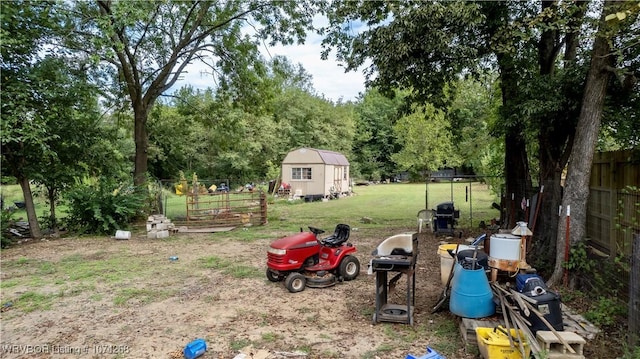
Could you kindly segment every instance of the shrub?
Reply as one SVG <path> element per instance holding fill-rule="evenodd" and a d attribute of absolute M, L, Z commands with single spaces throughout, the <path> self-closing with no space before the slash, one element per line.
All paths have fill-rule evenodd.
<path fill-rule="evenodd" d="M 0 226 L 0 231 L 1 229 L 0 238 L 0 245 L 3 249 L 9 246 L 13 243 L 12 235 L 9 231 L 10 227 L 13 222 L 13 210 L 7 209 L 1 209 Z"/>
<path fill-rule="evenodd" d="M 93 183 L 86 183 L 80 184 L 66 193 L 65 200 L 69 207 L 69 211 L 66 224 L 70 230 L 82 233 L 103 234 L 113 233 L 115 230 L 125 228 L 137 217 L 142 214 L 142 210 L 145 205 L 146 193 L 145 189 L 139 189 L 129 185 L 119 185 L 113 181 L 103 177 Z"/>

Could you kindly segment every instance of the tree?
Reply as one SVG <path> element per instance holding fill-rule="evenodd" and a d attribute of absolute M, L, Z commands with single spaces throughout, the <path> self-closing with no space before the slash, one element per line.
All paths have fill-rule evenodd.
<path fill-rule="evenodd" d="M 455 86 L 452 86 L 450 103 L 446 110 L 446 117 L 450 125 L 454 150 L 463 162 L 463 166 L 472 169 L 476 174 L 491 176 L 502 176 L 504 172 L 503 165 L 497 170 L 489 166 L 487 160 L 497 153 L 496 148 L 500 148 L 499 139 L 492 135 L 492 129 L 498 126 L 499 120 L 498 112 L 501 105 L 500 88 L 496 73 L 489 73 L 476 79 L 472 78 L 466 78 L 458 80 Z M 493 158 L 490 162 L 499 161 L 504 164 L 504 153 L 497 158 Z M 497 191 L 501 188 L 502 181 L 497 185 L 492 183 Z"/>
<path fill-rule="evenodd" d="M 372 83 L 388 88 L 401 87 L 413 92 L 411 99 L 439 104 L 448 98 L 441 96 L 441 90 L 458 76 L 476 76 L 485 66 L 499 70 L 502 101 L 500 120 L 492 129 L 495 135 L 503 136 L 505 155 L 504 171 L 505 175 L 508 217 L 503 226 L 510 228 L 519 220 L 524 220 L 524 210 L 519 210 L 519 201 L 532 195 L 534 179 L 546 188 L 541 215 L 536 224 L 534 247 L 538 256 L 549 264 L 555 263 L 557 224 L 557 207 L 560 203 L 562 174 L 572 149 L 576 133 L 586 75 L 585 60 L 589 55 L 580 39 L 589 38 L 593 30 L 590 22 L 592 13 L 587 7 L 598 3 L 545 1 L 541 3 L 500 1 L 496 2 L 434 2 L 422 3 L 338 2 L 338 8 L 331 20 L 326 41 L 327 51 L 336 47 L 340 58 L 348 64 L 347 69 L 356 69 L 370 59 L 372 64 L 366 69 Z M 626 63 L 637 63 L 637 35 L 620 53 L 620 59 Z M 347 24 L 362 21 L 366 26 L 364 31 L 351 33 Z M 620 2 L 621 6 L 636 6 L 634 2 Z"/>
<path fill-rule="evenodd" d="M 50 98 L 47 86 L 40 81 L 41 70 L 48 65 L 42 58 L 44 54 L 41 45 L 54 34 L 52 30 L 56 16 L 51 3 L 43 2 L 28 4 L 22 1 L 1 1 L 2 27 L 1 31 L 2 45 L 2 91 L 0 95 L 2 112 L 2 145 L 3 173 L 8 173 L 16 177 L 22 189 L 32 238 L 41 238 L 42 234 L 38 224 L 30 183 L 34 174 L 38 172 L 40 159 L 51 154 L 46 142 L 56 137 L 47 132 L 47 112 L 57 105 L 49 102 Z"/>
<path fill-rule="evenodd" d="M 43 143 L 46 149 L 39 156 L 39 160 L 31 175 L 32 182 L 45 188 L 47 200 L 49 204 L 49 223 L 53 231 L 57 230 L 56 205 L 62 192 L 91 171 L 95 171 L 114 160 L 105 159 L 96 162 L 99 156 L 95 153 L 105 153 L 104 148 L 99 148 L 96 144 L 102 143 L 98 140 L 105 136 L 99 123 L 98 102 L 93 88 L 88 84 L 84 71 L 73 68 L 62 59 L 46 58 L 40 62 L 38 70 L 34 75 L 38 80 L 41 93 L 47 97 L 47 107 L 37 109 L 43 116 L 43 124 L 48 135 Z"/>
<path fill-rule="evenodd" d="M 294 66 L 285 58 L 277 57 L 260 65 L 261 71 L 228 79 L 223 86 L 198 92 L 186 86 L 173 94 L 171 102 L 158 104 L 153 110 L 149 120 L 150 136 L 150 168 L 158 178 L 171 178 L 181 170 L 196 172 L 200 178 L 213 179 L 228 179 L 234 183 L 268 178 L 279 171 L 281 159 L 293 148 L 304 146 L 327 148 L 346 153 L 350 150 L 353 133 L 353 112 L 350 104 L 335 104 L 314 94 L 310 76 L 301 65 Z M 251 87 L 251 91 L 243 90 Z"/>
<path fill-rule="evenodd" d="M 610 70 L 615 69 L 615 60 L 613 56 L 611 43 L 620 27 L 605 20 L 607 15 L 620 9 L 620 3 L 608 0 L 602 10 L 600 24 L 594 40 L 589 71 L 585 86 L 583 99 L 575 135 L 574 144 L 569 163 L 564 195 L 562 201 L 562 208 L 570 208 L 571 223 L 570 232 L 570 245 L 584 240 L 586 231 L 586 219 L 587 201 L 589 194 L 589 183 L 592 163 L 600 129 L 608 82 L 612 74 Z M 559 283 L 564 271 L 565 255 L 569 248 L 565 245 L 566 237 L 566 222 L 561 220 L 558 226 L 556 259 L 554 271 L 548 282 L 550 286 Z"/>
<path fill-rule="evenodd" d="M 506 48 L 496 52 L 493 41 L 501 28 L 510 21 L 507 3 L 450 1 L 408 2 L 336 1 L 327 14 L 331 23 L 324 29 L 327 35 L 323 42 L 325 58 L 332 49 L 336 49 L 338 59 L 346 62 L 346 70 L 354 70 L 365 64 L 365 60 L 370 59 L 371 63 L 365 70 L 368 85 L 378 87 L 384 94 L 391 95 L 395 89 L 409 90 L 408 100 L 432 104 L 443 109 L 448 98 L 442 93 L 445 86 L 453 84 L 463 74 L 483 74 L 483 68 L 492 66 L 496 57 L 500 68 L 503 103 L 502 117 L 506 120 L 501 128 L 505 137 L 505 164 L 506 190 L 517 198 L 525 197 L 531 187 L 523 119 L 515 114 L 519 75 L 516 66 L 519 58 Z M 354 34 L 349 26 L 344 25 L 359 22 L 366 24 L 366 30 Z M 511 222 L 515 222 L 515 215 L 510 215 Z"/>
<path fill-rule="evenodd" d="M 393 163 L 392 155 L 398 151 L 400 147 L 394 133 L 393 126 L 402 115 L 402 111 L 405 95 L 399 91 L 392 100 L 384 96 L 374 87 L 366 91 L 355 106 L 356 118 L 356 129 L 353 144 L 353 153 L 357 167 L 356 171 L 369 180 L 380 180 L 395 175 L 397 171 Z"/>
<path fill-rule="evenodd" d="M 461 162 L 460 158 L 456 155 L 453 149 L 452 136 L 448 123 L 443 112 L 431 105 L 416 107 L 412 113 L 401 118 L 394 127 L 394 133 L 400 143 L 404 144 L 399 152 L 391 155 L 395 162 L 403 169 L 412 171 L 414 174 L 422 176 L 425 171 L 436 171 L 444 166 L 453 167 L 458 166 Z"/>
<path fill-rule="evenodd" d="M 129 2 L 121 1 L 106 1 L 86 2 L 63 2 L 60 6 L 70 6 L 68 21 L 69 35 L 65 43 L 71 49 L 107 64 L 100 76 L 104 79 L 110 79 L 113 85 L 112 92 L 115 96 L 125 93 L 133 111 L 134 137 L 136 148 L 134 164 L 134 183 L 139 184 L 145 181 L 148 163 L 148 138 L 147 119 L 152 107 L 158 98 L 175 84 L 187 65 L 195 61 L 203 61 L 210 66 L 217 79 L 233 77 L 252 64 L 256 53 L 256 43 L 262 39 L 270 39 L 272 43 L 302 41 L 306 28 L 310 27 L 315 2 L 229 1 L 212 2 L 208 1 L 183 2 L 179 1 Z M 258 24 L 255 39 L 243 34 L 243 26 L 251 23 L 250 18 Z"/>

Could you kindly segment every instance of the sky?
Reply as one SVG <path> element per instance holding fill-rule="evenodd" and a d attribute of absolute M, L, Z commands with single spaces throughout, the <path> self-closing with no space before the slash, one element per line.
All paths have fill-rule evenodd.
<path fill-rule="evenodd" d="M 267 47 L 266 43 L 261 49 L 262 55 L 268 60 L 277 55 L 286 56 L 296 66 L 299 62 L 311 76 L 314 88 L 317 94 L 335 102 L 342 98 L 342 102 L 356 101 L 360 93 L 365 92 L 363 69 L 346 73 L 335 59 L 335 53 L 331 53 L 328 60 L 321 60 L 321 44 L 322 38 L 316 34 L 308 34 L 305 44 L 301 45 Z M 211 76 L 204 74 L 206 66 L 195 63 L 186 68 L 187 72 L 182 75 L 182 79 L 175 84 L 173 88 L 179 88 L 186 85 L 190 85 L 198 89 L 205 89 L 212 86 Z"/>

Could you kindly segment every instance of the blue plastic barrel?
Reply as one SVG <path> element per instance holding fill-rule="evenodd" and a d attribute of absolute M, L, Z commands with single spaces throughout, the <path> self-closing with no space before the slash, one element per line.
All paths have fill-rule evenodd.
<path fill-rule="evenodd" d="M 194 359 L 204 354 L 207 348 L 206 343 L 204 339 L 196 339 L 186 345 L 183 352 L 186 359 Z"/>
<path fill-rule="evenodd" d="M 430 347 L 425 348 L 427 351 L 425 355 L 418 357 L 416 357 L 410 354 L 407 355 L 405 359 L 446 359 L 445 357 L 441 355 Z"/>
<path fill-rule="evenodd" d="M 493 294 L 487 276 L 483 267 L 481 266 L 477 269 L 469 269 L 463 268 L 459 263 L 455 263 L 454 274 L 451 285 L 451 290 L 449 308 L 452 313 L 461 317 L 468 318 L 481 318 L 490 316 L 495 314 L 495 304 L 493 300 Z"/>

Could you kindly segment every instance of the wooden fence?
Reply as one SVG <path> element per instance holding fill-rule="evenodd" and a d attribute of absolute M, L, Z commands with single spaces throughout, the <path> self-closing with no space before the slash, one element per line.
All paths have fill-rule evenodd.
<path fill-rule="evenodd" d="M 201 193 L 187 193 L 185 197 L 186 203 L 186 218 L 174 220 L 175 225 L 185 225 L 189 227 L 237 227 L 253 225 L 261 225 L 267 223 L 267 202 L 265 193 L 261 191 L 227 191 L 225 192 Z"/>
<path fill-rule="evenodd" d="M 628 343 L 631 348 L 633 348 L 640 344 L 640 234 L 635 234 L 634 236 L 633 253 L 631 259 L 631 272 L 629 298 L 629 339 Z"/>
<path fill-rule="evenodd" d="M 627 256 L 631 254 L 634 233 L 640 233 L 640 172 L 640 151 L 622 151 L 598 153 L 594 158 L 590 181 L 590 192 L 587 216 L 587 235 L 590 239 L 593 246 L 612 257 L 619 255 Z"/>

